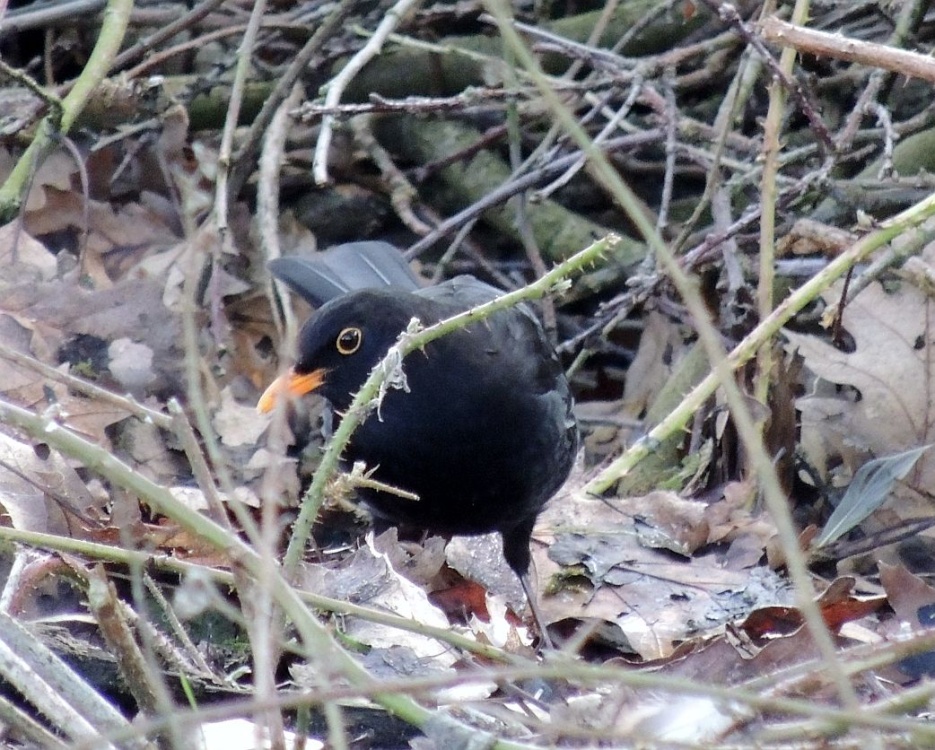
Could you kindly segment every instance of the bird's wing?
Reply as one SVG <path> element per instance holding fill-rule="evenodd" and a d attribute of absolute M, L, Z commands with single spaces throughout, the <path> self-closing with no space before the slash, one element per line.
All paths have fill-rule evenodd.
<path fill-rule="evenodd" d="M 507 364 L 499 368 L 515 381 L 524 382 L 535 393 L 546 393 L 553 389 L 561 371 L 560 363 L 537 315 L 529 305 L 522 303 L 495 313 L 485 325 L 487 333 L 483 339 L 484 359 L 491 363 L 496 358 Z M 492 300 L 505 293 L 499 289 L 468 275 L 461 275 L 436 286 L 419 289 L 416 295 L 441 303 L 445 308 L 440 317 L 446 317 Z"/>
<path fill-rule="evenodd" d="M 463 311 L 487 302 L 504 293 L 503 291 L 469 275 L 461 275 L 448 280 L 438 285 L 422 288 L 417 291 L 417 295 L 452 307 L 453 311 Z"/>
<path fill-rule="evenodd" d="M 452 313 L 463 311 L 490 301 L 504 294 L 503 290 L 481 281 L 470 275 L 460 275 L 438 285 L 419 289 L 415 294 L 452 307 Z M 528 304 L 520 303 L 514 307 L 496 314 L 501 318 L 512 319 L 520 322 L 523 328 L 530 324 L 541 328 L 541 322 Z"/>
<path fill-rule="evenodd" d="M 397 248 L 383 241 L 363 241 L 338 245 L 323 252 L 299 256 L 289 256 L 273 260 L 267 265 L 272 274 L 313 305 L 317 306 L 351 291 L 370 288 L 395 287 L 413 291 L 419 288 L 418 280 Z"/>

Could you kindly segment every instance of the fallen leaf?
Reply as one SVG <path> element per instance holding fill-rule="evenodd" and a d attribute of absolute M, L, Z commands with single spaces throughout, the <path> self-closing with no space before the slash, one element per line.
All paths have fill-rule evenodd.
<path fill-rule="evenodd" d="M 238 403 L 234 398 L 230 386 L 221 389 L 220 397 L 222 402 L 213 415 L 212 422 L 220 437 L 223 444 L 229 447 L 236 447 L 246 445 L 255 445 L 262 434 L 269 426 L 271 419 L 269 415 L 259 414 L 255 406 L 249 406 Z"/>
<path fill-rule="evenodd" d="M 44 459 L 34 446 L 0 433 L 0 506 L 14 529 L 67 536 L 79 536 L 82 529 L 103 517 L 104 511 L 86 489 L 84 483 L 77 473 L 61 455 L 52 450 Z"/>

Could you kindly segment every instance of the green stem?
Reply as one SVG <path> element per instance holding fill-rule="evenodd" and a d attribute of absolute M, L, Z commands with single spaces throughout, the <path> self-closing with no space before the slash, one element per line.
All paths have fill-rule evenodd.
<path fill-rule="evenodd" d="M 18 212 L 32 178 L 38 168 L 55 146 L 60 136 L 67 133 L 84 108 L 93 92 L 105 78 L 123 41 L 133 6 L 133 0 L 110 0 L 104 12 L 100 35 L 87 63 L 68 94 L 61 102 L 61 109 L 54 109 L 42 120 L 30 145 L 20 158 L 4 184 L 0 188 L 0 225 L 12 219 Z"/>

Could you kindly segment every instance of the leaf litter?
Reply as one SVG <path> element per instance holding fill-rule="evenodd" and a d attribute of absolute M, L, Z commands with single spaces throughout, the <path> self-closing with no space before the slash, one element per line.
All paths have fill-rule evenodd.
<path fill-rule="evenodd" d="M 158 144 L 98 150 L 87 162 L 92 198 L 82 192 L 75 162 L 63 149 L 52 154 L 36 173 L 20 221 L 0 228 L 0 346 L 161 411 L 169 398 L 185 394 L 190 370 L 203 382 L 211 426 L 219 439 L 218 454 L 232 485 L 221 497 L 259 512 L 267 473 L 290 490 L 276 499 L 286 524 L 298 495 L 292 462 L 284 461 L 275 426 L 252 410 L 256 393 L 280 367 L 271 351 L 279 333 L 254 269 L 243 262 L 257 251 L 247 206 L 232 210 L 232 241 L 220 266 L 209 257 L 218 233 L 209 223 L 195 236 L 187 236 L 177 216 L 204 216 L 212 204 L 217 155 L 211 139 L 182 132 L 173 120 Z M 534 534 L 533 551 L 546 617 L 564 638 L 590 634 L 584 653 L 706 683 L 739 684 L 798 665 L 818 654 L 775 555 L 776 531 L 757 505 L 757 488 L 735 478 L 727 413 L 704 411 L 679 448 L 695 492 L 656 491 L 608 499 L 586 497 L 573 484 L 547 508 Z M 930 292 L 908 275 L 893 284 L 871 283 L 845 305 L 841 323 L 854 345 L 845 352 L 822 337 L 789 330 L 784 334 L 808 371 L 808 393 L 794 400 L 801 415 L 800 450 L 805 464 L 823 481 L 866 499 L 846 522 L 824 518 L 816 546 L 855 531 L 862 534 L 932 512 L 928 495 L 935 458 L 919 448 L 933 442 Z M 461 632 L 514 653 L 529 653 L 530 633 L 503 605 L 521 608 L 514 578 L 496 571 L 497 539 L 427 540 L 416 552 L 393 535 L 358 546 L 360 524 L 344 519 L 345 536 L 324 537 L 305 564 L 304 588 Z M 2 433 L 0 447 L 3 524 L 16 529 L 145 549 L 222 568 L 230 563 L 224 555 L 138 503 L 138 498 L 89 478 L 88 468 L 41 445 Z M 29 367 L 0 356 L 0 392 L 6 400 L 46 415 L 88 437 L 198 510 L 208 507 L 177 437 L 139 417 L 133 408 L 70 387 Z M 642 421 L 688 352 L 690 331 L 660 294 L 660 310 L 646 310 L 639 344 L 626 377 L 610 368 L 582 374 L 589 390 L 579 413 L 589 418 L 587 471 L 640 436 Z M 831 576 L 820 599 L 821 613 L 842 644 L 878 643 L 899 636 L 903 628 L 931 628 L 932 587 L 903 564 L 883 564 L 878 585 L 871 576 Z M 706 699 L 669 701 L 612 686 L 556 703 L 554 718 L 642 733 L 668 741 L 689 741 L 702 716 L 711 721 L 703 736 L 714 736 L 750 719 L 747 709 Z M 347 616 L 341 632 L 361 650 L 374 677 L 456 676 L 462 656 L 432 639 Z M 2 596 L 10 611 L 39 612 L 47 587 L 35 585 L 50 557 L 34 560 L 20 553 Z M 195 278 L 200 359 L 185 362 L 181 319 Z M 858 492 L 862 471 L 903 458 L 872 496 Z M 906 683 L 933 670 L 922 657 L 897 663 L 893 674 Z M 289 666 L 296 686 L 315 688 L 321 676 L 303 662 Z M 495 684 L 437 695 L 451 703 L 490 696 Z M 829 702 L 834 691 L 826 678 L 801 687 L 803 694 Z M 477 588 L 460 588 L 459 576 L 481 581 L 487 590 L 478 601 Z M 0 148 L 0 176 L 7 176 L 15 159 Z M 56 605 L 74 615 L 83 611 L 76 602 L 62 598 Z M 307 242 L 308 231 L 296 228 L 285 244 Z M 928 246 L 919 257 L 927 272 L 935 251 Z M 839 285 L 824 296 L 832 306 L 842 292 Z M 330 506 L 327 519 L 348 514 Z M 895 616 L 879 616 L 885 603 Z M 622 392 L 607 386 L 625 380 Z"/>

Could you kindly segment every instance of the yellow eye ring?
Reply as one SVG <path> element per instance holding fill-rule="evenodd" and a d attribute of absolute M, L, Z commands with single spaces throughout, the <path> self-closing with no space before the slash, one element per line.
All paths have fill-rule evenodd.
<path fill-rule="evenodd" d="M 355 353 L 360 347 L 362 340 L 362 330 L 356 327 L 347 327 L 341 331 L 335 341 L 336 348 L 341 355 L 350 355 Z"/>

